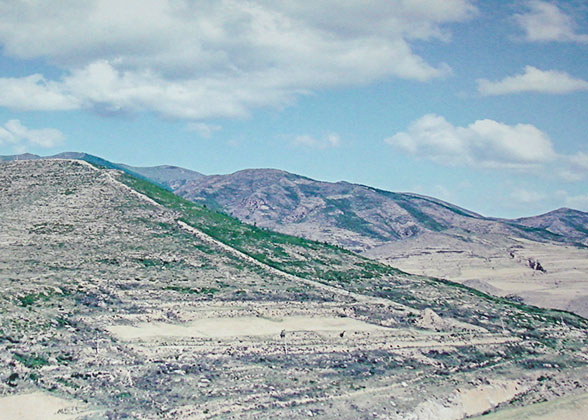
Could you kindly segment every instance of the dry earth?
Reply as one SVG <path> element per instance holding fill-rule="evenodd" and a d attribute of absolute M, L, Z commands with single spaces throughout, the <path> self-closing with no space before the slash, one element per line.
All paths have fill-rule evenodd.
<path fill-rule="evenodd" d="M 32 393 L 7 396 L 0 399 L 0 420 L 71 420 L 85 416 L 90 415 L 90 411 L 83 408 L 83 404 L 78 403 L 71 400 L 61 399 L 44 392 L 36 392 Z"/>
<path fill-rule="evenodd" d="M 362 255 L 382 261 L 407 272 L 451 280 L 497 296 L 512 296 L 532 305 L 567 310 L 588 318 L 588 248 L 580 248 L 569 245 L 547 242 L 538 242 L 516 237 L 498 237 L 488 238 L 453 236 L 442 234 L 425 234 L 419 237 L 392 243 L 366 251 Z M 535 269 L 530 265 L 538 261 L 545 271 Z"/>
<path fill-rule="evenodd" d="M 585 418 L 588 411 L 588 394 L 582 394 L 546 402 L 542 402 L 526 407 L 512 408 L 500 412 L 473 418 L 473 420 L 567 420 L 580 420 Z"/>

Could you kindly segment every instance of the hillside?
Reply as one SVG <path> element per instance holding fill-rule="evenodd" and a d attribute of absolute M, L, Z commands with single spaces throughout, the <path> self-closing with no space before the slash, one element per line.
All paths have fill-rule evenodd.
<path fill-rule="evenodd" d="M 169 165 L 165 165 L 150 167 L 135 167 L 120 163 L 114 163 L 102 158 L 87 153 L 79 152 L 63 152 L 55 155 L 44 157 L 30 153 L 15 155 L 0 156 L 0 162 L 4 161 L 25 160 L 54 159 L 69 159 L 82 160 L 97 166 L 112 169 L 117 169 L 131 174 L 140 178 L 147 179 L 159 185 L 169 189 L 179 188 L 186 182 L 200 178 L 204 174 L 178 167 Z"/>
<path fill-rule="evenodd" d="M 407 274 L 333 246 L 260 229 L 178 197 L 157 186 L 119 171 L 70 160 L 31 160 L 0 163 L 0 371 L 3 413 L 19 412 L 27 400 L 32 408 L 42 402 L 62 406 L 72 418 L 147 418 L 170 419 L 207 418 L 327 418 L 456 419 L 483 413 L 498 403 L 517 406 L 584 392 L 587 385 L 588 321 L 569 313 L 539 309 L 485 295 L 455 284 Z"/>
<path fill-rule="evenodd" d="M 565 237 L 588 245 L 588 213 L 568 208 L 561 208 L 545 214 L 532 217 L 520 218 L 515 220 L 516 223 L 534 228 L 545 229 L 551 232 L 561 235 Z"/>
<path fill-rule="evenodd" d="M 69 152 L 50 157 L 81 159 L 102 167 L 118 169 L 158 184 L 190 200 L 230 214 L 246 223 L 280 232 L 340 246 L 411 273 L 449 279 L 498 296 L 518 299 L 532 305 L 567 310 L 588 317 L 588 254 L 586 229 L 588 214 L 575 210 L 563 209 L 539 216 L 513 220 L 488 218 L 434 198 L 407 193 L 395 193 L 346 182 L 328 183 L 277 170 L 255 169 L 240 171 L 233 174 L 208 176 L 185 169 L 166 165 L 154 167 L 134 167 L 109 162 L 101 158 L 86 154 Z M 6 158 L 28 159 L 32 157 L 20 155 Z"/>
<path fill-rule="evenodd" d="M 328 242 L 356 251 L 363 251 L 391 241 L 405 240 L 429 232 L 443 232 L 455 229 L 468 234 L 489 234 L 512 235 L 538 240 L 565 240 L 562 236 L 537 227 L 532 228 L 509 221 L 504 221 L 483 217 L 475 213 L 431 197 L 414 194 L 389 192 L 366 186 L 342 182 L 332 183 L 319 181 L 282 171 L 267 169 L 250 169 L 227 175 L 205 176 L 188 182 L 172 191 L 185 198 L 221 209 L 243 221 L 278 231 Z"/>
<path fill-rule="evenodd" d="M 510 220 L 487 217 L 435 198 L 411 193 L 397 193 L 343 181 L 334 183 L 320 181 L 275 169 L 248 169 L 225 175 L 206 175 L 187 169 L 169 165 L 149 167 L 135 167 L 120 163 L 113 163 L 101 158 L 84 153 L 66 152 L 46 158 L 80 159 L 104 167 L 121 170 L 156 183 L 187 199 L 227 213 L 246 223 L 289 234 L 326 242 L 360 252 L 389 242 L 413 238 L 426 233 L 445 233 L 453 237 L 457 233 L 468 235 L 491 235 L 514 236 L 537 241 L 552 241 L 574 245 L 588 244 L 588 213 L 569 209 L 562 209 L 538 216 Z M 26 154 L 0 157 L 0 161 L 38 159 L 37 155 Z"/>
<path fill-rule="evenodd" d="M 119 168 L 131 173 L 137 174 L 171 190 L 175 190 L 183 186 L 185 183 L 196 180 L 204 176 L 204 175 L 198 172 L 175 166 L 167 165 L 163 165 L 151 167 L 135 167 L 123 164 L 117 164 L 121 167 Z"/>
<path fill-rule="evenodd" d="M 317 181 L 278 170 L 256 169 L 241 171 L 228 175 L 206 176 L 185 183 L 173 192 L 190 200 L 223 210 L 245 222 L 278 231 L 338 245 L 412 273 L 449 279 L 500 296 L 509 296 L 533 305 L 569 310 L 588 318 L 588 248 L 588 213 L 565 209 L 532 218 L 512 220 L 488 218 L 434 198 L 406 193 L 395 193 L 345 182 L 332 183 Z"/>

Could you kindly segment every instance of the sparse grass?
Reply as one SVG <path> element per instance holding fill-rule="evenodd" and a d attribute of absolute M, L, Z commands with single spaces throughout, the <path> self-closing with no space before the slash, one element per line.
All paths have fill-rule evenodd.
<path fill-rule="evenodd" d="M 219 292 L 221 290 L 213 287 L 200 287 L 196 288 L 177 286 L 166 286 L 163 290 L 170 290 L 185 294 L 209 295 L 213 295 Z"/>
<path fill-rule="evenodd" d="M 176 197 L 146 184 L 142 186 L 158 197 L 188 223 L 266 264 L 254 265 L 180 229 L 168 213 L 154 209 L 118 188 L 123 197 L 110 197 L 100 216 L 100 223 L 120 220 L 120 230 L 79 239 L 86 232 L 76 224 L 75 234 L 65 238 L 41 238 L 34 247 L 20 249 L 14 264 L 20 271 L 1 269 L 6 283 L 0 301 L 0 355 L 7 362 L 0 367 L 2 381 L 19 371 L 7 387 L 48 389 L 105 409 L 107 418 L 179 418 L 186 407 L 219 419 L 230 415 L 235 405 L 253 399 L 258 410 L 244 415 L 268 418 L 304 416 L 311 407 L 315 417 L 327 416 L 327 408 L 320 414 L 313 399 L 335 396 L 333 412 L 356 402 L 345 393 L 365 389 L 360 401 L 371 410 L 387 398 L 377 389 L 406 381 L 405 396 L 425 400 L 440 386 L 447 390 L 467 385 L 470 380 L 511 377 L 529 369 L 541 369 L 545 377 L 559 375 L 557 370 L 584 364 L 586 322 L 570 314 L 542 310 L 492 297 L 454 283 L 407 274 L 332 246 L 258 229 Z M 288 331 L 285 341 L 277 336 L 252 340 L 245 338 L 170 340 L 159 337 L 155 346 L 121 340 L 105 329 L 117 324 L 130 326 L 147 316 L 156 321 L 161 317 L 175 323 L 201 318 L 202 311 L 229 308 L 228 316 L 257 313 L 272 320 L 287 317 L 275 312 L 298 313 L 298 306 L 315 314 L 338 313 L 376 324 L 384 320 L 396 321 L 384 338 L 380 333 L 312 334 Z M 508 332 L 523 339 L 517 343 L 451 347 L 451 340 L 469 340 L 469 332 L 410 330 L 410 337 L 402 335 L 421 315 L 342 296 L 273 273 L 267 266 L 359 293 L 386 298 L 418 309 L 431 308 L 442 316 L 479 324 L 500 335 L 502 319 Z M 415 340 L 415 348 L 397 352 L 387 346 L 399 332 L 404 339 Z M 340 418 L 358 418 L 372 415 L 368 412 L 344 411 Z M 443 354 L 427 354 L 434 346 L 428 340 L 438 338 Z M 113 201 L 123 216 L 107 219 Z M 281 411 L 272 410 L 276 400 L 293 403 Z M 75 271 L 48 271 L 48 265 L 74 267 Z M 64 242 L 69 252 L 54 252 L 56 240 Z M 394 407 L 401 414 L 414 402 L 406 398 L 406 407 Z M 210 381 L 199 387 L 202 377 Z M 299 304 L 308 299 L 315 305 Z M 553 380 L 542 380 L 548 387 Z"/>
<path fill-rule="evenodd" d="M 52 294 L 46 292 L 44 293 L 31 293 L 21 296 L 17 298 L 20 306 L 25 307 L 32 307 L 36 302 L 41 301 L 48 301 Z"/>
<path fill-rule="evenodd" d="M 399 272 L 387 266 L 375 263 L 335 246 L 267 230 L 243 223 L 225 214 L 191 202 L 175 195 L 169 191 L 141 179 L 135 178 L 127 174 L 122 174 L 120 178 L 124 183 L 161 204 L 180 213 L 180 220 L 200 230 L 214 238 L 270 266 L 288 273 L 308 278 L 316 278 L 318 270 L 326 276 L 323 280 L 329 281 L 337 279 L 348 282 L 358 278 L 369 278 Z M 334 258 L 338 263 L 337 270 L 330 270 Z"/>
<path fill-rule="evenodd" d="M 28 368 L 35 369 L 48 365 L 49 363 L 47 359 L 41 356 L 35 355 L 28 355 L 17 353 L 14 354 L 14 359 L 18 361 Z"/>

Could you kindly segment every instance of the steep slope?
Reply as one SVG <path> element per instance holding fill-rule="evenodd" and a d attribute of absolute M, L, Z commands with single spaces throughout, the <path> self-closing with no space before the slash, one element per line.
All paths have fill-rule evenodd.
<path fill-rule="evenodd" d="M 449 279 L 497 296 L 506 296 L 537 306 L 568 310 L 588 318 L 588 249 L 559 243 L 530 241 L 521 238 L 498 235 L 475 235 L 427 233 L 417 237 L 398 242 L 391 242 L 364 252 L 362 255 L 382 261 L 407 272 Z"/>
<path fill-rule="evenodd" d="M 581 245 L 588 242 L 586 213 L 569 210 L 557 211 L 535 218 L 508 220 L 488 218 L 433 198 L 410 194 L 394 193 L 344 182 L 334 183 L 321 182 L 277 170 L 246 170 L 229 175 L 204 177 L 187 183 L 174 191 L 186 198 L 223 209 L 241 220 L 282 232 L 336 244 L 412 273 L 450 279 L 501 296 L 511 296 L 530 304 L 573 311 L 588 317 L 588 250 Z"/>
<path fill-rule="evenodd" d="M 17 155 L 0 156 L 0 161 L 28 160 L 49 159 L 70 159 L 81 160 L 103 168 L 116 169 L 129 173 L 140 178 L 147 179 L 159 185 L 169 189 L 179 188 L 187 181 L 198 179 L 203 175 L 195 171 L 169 165 L 163 165 L 151 167 L 135 167 L 120 163 L 115 163 L 94 155 L 82 152 L 65 152 L 54 155 L 45 157 L 28 153 Z"/>
<path fill-rule="evenodd" d="M 481 413 L 502 401 L 523 404 L 581 391 L 586 387 L 587 320 L 564 312 L 542 310 L 484 295 L 451 283 L 406 274 L 332 246 L 266 231 L 184 200 L 155 185 L 123 173 L 69 160 L 35 160 L 0 163 L 0 391 L 0 410 L 14 405 L 12 398 L 40 390 L 51 391 L 51 398 L 73 400 L 72 417 L 97 418 L 306 418 L 310 416 L 343 419 L 378 417 L 397 419 L 457 419 Z"/>
<path fill-rule="evenodd" d="M 433 198 L 405 193 L 394 193 L 344 182 L 334 183 L 321 182 L 282 171 L 261 169 L 240 171 L 230 175 L 204 176 L 196 172 L 170 166 L 140 168 L 108 162 L 100 158 L 82 153 L 67 153 L 54 156 L 81 159 L 106 168 L 114 168 L 155 182 L 193 201 L 225 211 L 247 223 L 285 233 L 338 245 L 412 273 L 450 279 L 501 296 L 510 296 L 530 304 L 572 311 L 588 317 L 588 249 L 584 248 L 582 241 L 588 241 L 585 233 L 586 213 L 564 209 L 532 218 L 510 220 L 486 218 L 472 212 Z M 30 156 L 17 156 L 12 158 L 24 159 Z"/>
<path fill-rule="evenodd" d="M 174 166 L 136 167 L 112 162 L 85 153 L 65 152 L 48 158 L 80 159 L 106 168 L 119 169 L 162 186 L 185 198 L 228 213 L 244 222 L 285 233 L 331 243 L 356 251 L 363 251 L 389 242 L 416 237 L 427 232 L 441 232 L 453 236 L 457 234 L 514 236 L 539 241 L 553 241 L 573 244 L 588 241 L 588 233 L 585 228 L 586 213 L 563 209 L 540 216 L 513 220 L 489 218 L 435 198 L 409 193 L 396 193 L 347 182 L 328 183 L 274 169 L 249 169 L 226 175 L 204 175 L 198 172 Z M 0 161 L 5 160 L 39 159 L 39 156 L 27 154 L 0 157 Z"/>

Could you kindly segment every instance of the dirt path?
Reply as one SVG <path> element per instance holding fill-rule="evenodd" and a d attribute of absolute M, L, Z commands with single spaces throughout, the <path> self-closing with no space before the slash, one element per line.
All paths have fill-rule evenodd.
<path fill-rule="evenodd" d="M 335 294 L 346 297 L 351 297 L 358 302 L 388 306 L 400 311 L 418 314 L 419 311 L 389 300 L 384 298 L 380 298 L 348 291 L 337 287 L 327 285 L 318 281 L 303 278 L 290 274 L 267 265 L 253 258 L 248 255 L 229 246 L 215 239 L 201 231 L 189 225 L 182 221 L 177 221 L 178 225 L 183 229 L 191 233 L 204 242 L 220 247 L 225 251 L 238 258 L 261 267 L 275 274 L 285 277 L 290 280 L 308 285 Z"/>
<path fill-rule="evenodd" d="M 238 413 L 242 413 L 250 411 L 261 410 L 271 407 L 273 409 L 307 405 L 347 399 L 353 399 L 364 395 L 377 393 L 378 394 L 388 393 L 396 389 L 407 387 L 421 380 L 424 375 L 415 375 L 412 379 L 408 379 L 403 382 L 385 386 L 374 387 L 348 392 L 344 392 L 334 395 L 295 398 L 287 401 L 274 400 L 270 403 L 260 403 L 260 398 L 269 395 L 266 393 L 249 395 L 246 400 L 237 402 L 232 406 L 208 412 L 207 414 L 197 413 L 190 415 L 189 420 L 202 420 L 219 416 Z"/>
<path fill-rule="evenodd" d="M 575 396 L 567 397 L 545 402 L 533 404 L 528 406 L 499 410 L 498 412 L 474 418 L 471 420 L 510 420 L 514 419 L 521 420 L 548 420 L 581 419 L 585 418 L 588 411 L 588 393 L 584 393 Z"/>

